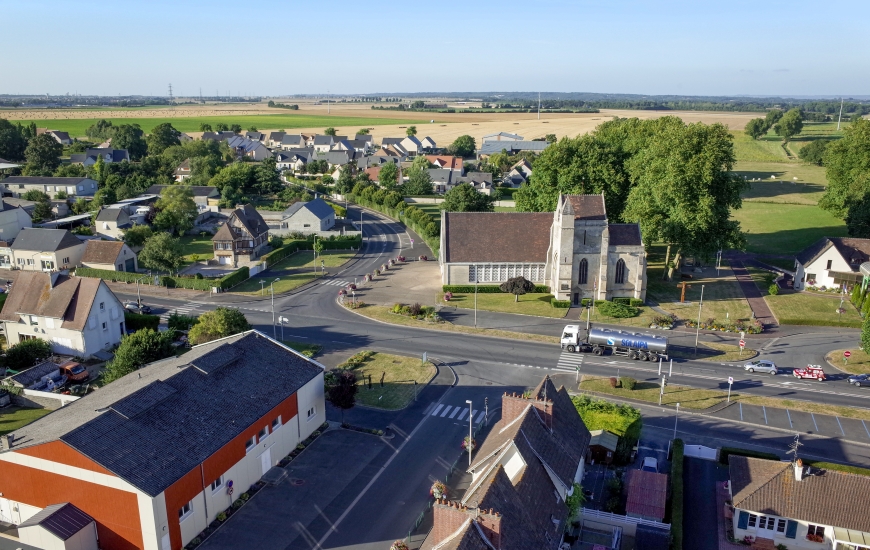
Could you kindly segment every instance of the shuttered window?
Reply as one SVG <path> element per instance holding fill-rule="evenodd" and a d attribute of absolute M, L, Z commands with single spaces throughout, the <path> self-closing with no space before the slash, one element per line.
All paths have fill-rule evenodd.
<path fill-rule="evenodd" d="M 745 511 L 740 511 L 738 519 L 738 529 L 747 529 L 749 516 L 749 513 Z M 794 536 L 790 537 L 794 539 Z"/>
<path fill-rule="evenodd" d="M 787 538 L 796 539 L 797 526 L 798 526 L 797 522 L 792 520 L 788 520 L 785 537 Z"/>

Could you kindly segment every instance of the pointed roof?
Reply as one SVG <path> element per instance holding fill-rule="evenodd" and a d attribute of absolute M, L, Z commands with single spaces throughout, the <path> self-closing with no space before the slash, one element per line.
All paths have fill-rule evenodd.
<path fill-rule="evenodd" d="M 217 231 L 212 239 L 214 241 L 219 241 L 234 240 L 242 235 L 236 235 L 236 231 L 232 228 L 230 222 L 234 218 L 238 219 L 247 232 L 252 236 L 258 236 L 268 232 L 268 226 L 262 217 L 252 205 L 248 204 L 234 210 L 225 224 Z"/>
<path fill-rule="evenodd" d="M 11 246 L 12 250 L 21 251 L 52 252 L 76 246 L 82 245 L 84 243 L 69 231 L 64 229 L 24 228 L 21 231 Z"/>
<path fill-rule="evenodd" d="M 575 220 L 607 220 L 604 196 L 600 194 L 567 195 L 566 198 L 571 203 L 575 216 Z"/>
<path fill-rule="evenodd" d="M 83 264 L 93 263 L 94 264 L 113 264 L 119 256 L 126 245 L 123 241 L 106 241 L 94 239 L 87 241 L 85 251 L 81 260 Z"/>
<path fill-rule="evenodd" d="M 67 540 L 96 520 L 72 504 L 67 502 L 48 506 L 18 526 L 19 529 L 35 526 L 40 526 L 61 540 Z"/>
<path fill-rule="evenodd" d="M 21 315 L 31 315 L 62 319 L 61 328 L 80 331 L 84 328 L 98 289 L 103 282 L 97 278 L 72 277 L 58 273 L 50 273 L 23 271 L 19 275 L 0 313 L 0 320 L 19 323 Z"/>

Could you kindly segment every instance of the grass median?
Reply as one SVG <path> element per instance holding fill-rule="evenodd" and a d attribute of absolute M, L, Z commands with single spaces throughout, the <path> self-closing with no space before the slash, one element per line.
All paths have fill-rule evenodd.
<path fill-rule="evenodd" d="M 356 396 L 357 404 L 391 410 L 398 410 L 407 407 L 413 400 L 415 396 L 436 374 L 436 368 L 429 362 L 423 363 L 421 358 L 400 356 L 385 353 L 376 352 L 359 354 L 353 357 L 361 357 L 367 355 L 362 362 L 350 368 L 356 373 L 359 388 Z M 368 387 L 371 380 L 371 388 Z"/>
<path fill-rule="evenodd" d="M 317 344 L 313 344 L 291 341 L 282 341 L 283 344 L 300 353 L 307 357 L 312 358 L 323 349 L 323 346 Z"/>
<path fill-rule="evenodd" d="M 568 308 L 555 308 L 549 303 L 554 295 L 542 293 L 529 293 L 516 297 L 512 294 L 504 293 L 477 293 L 477 308 L 481 310 L 557 318 L 564 318 L 567 312 Z M 452 299 L 448 302 L 443 301 L 444 293 L 442 292 L 437 295 L 436 302 L 446 307 L 452 306 L 457 308 L 474 309 L 475 305 L 475 293 L 454 293 Z"/>
<path fill-rule="evenodd" d="M 859 374 L 870 373 L 870 356 L 864 351 L 858 348 L 857 342 L 855 348 L 849 348 L 851 355 L 844 363 L 844 353 L 847 349 L 840 349 L 829 352 L 826 356 L 826 360 L 832 364 L 838 369 L 851 374 Z"/>
<path fill-rule="evenodd" d="M 50 413 L 52 411 L 44 409 L 15 407 L 14 406 L 0 411 L 0 435 L 5 435 L 14 431 Z"/>
<path fill-rule="evenodd" d="M 696 358 L 693 348 L 686 348 L 686 350 L 677 350 L 671 349 L 668 354 L 674 358 L 678 358 L 708 361 L 744 361 L 753 358 L 757 352 L 750 348 L 745 348 L 742 353 L 738 345 L 709 342 L 699 342 L 699 352 Z"/>

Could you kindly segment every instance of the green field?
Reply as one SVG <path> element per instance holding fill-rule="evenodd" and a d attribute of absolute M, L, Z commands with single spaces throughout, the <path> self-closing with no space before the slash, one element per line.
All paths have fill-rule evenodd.
<path fill-rule="evenodd" d="M 739 162 L 735 165 L 734 174 L 748 179 L 751 188 L 742 195 L 744 201 L 787 203 L 793 204 L 816 205 L 828 183 L 823 167 L 803 163 Z"/>
<path fill-rule="evenodd" d="M 312 115 L 267 114 L 263 115 L 183 117 L 173 118 L 107 118 L 114 124 L 138 124 L 147 133 L 156 126 L 163 123 L 169 123 L 180 132 L 199 132 L 201 123 L 207 123 L 214 126 L 218 123 L 239 124 L 245 129 L 256 126 L 259 130 L 328 127 L 334 127 L 339 135 L 349 135 L 364 126 L 410 124 L 420 122 L 411 120 L 380 118 L 350 117 L 339 117 Z M 36 121 L 39 126 L 67 132 L 73 137 L 83 137 L 87 128 L 96 123 L 100 119 L 43 119 Z M 31 121 L 22 121 L 23 124 Z M 14 118 L 9 119 L 14 122 Z"/>
<path fill-rule="evenodd" d="M 732 211 L 732 217 L 740 222 L 742 230 L 747 233 L 748 252 L 775 254 L 786 254 L 797 253 L 824 236 L 835 237 L 847 235 L 845 222 L 813 205 L 804 205 L 751 202 L 746 200 L 741 209 Z"/>
<path fill-rule="evenodd" d="M 287 292 L 314 280 L 320 276 L 321 260 L 326 268 L 337 267 L 344 264 L 354 256 L 355 252 L 339 251 L 325 251 L 318 256 L 316 265 L 317 269 L 315 274 L 315 265 L 313 259 L 314 251 L 299 251 L 282 260 L 273 266 L 269 266 L 268 272 L 263 275 L 253 277 L 232 288 L 231 292 L 245 293 L 255 295 L 267 294 L 270 292 L 269 285 L 276 278 L 280 279 L 274 285 L 274 290 L 276 294 Z M 266 283 L 261 286 L 260 281 Z"/>
<path fill-rule="evenodd" d="M 196 254 L 199 261 L 207 260 L 212 258 L 214 254 L 212 239 L 212 235 L 206 233 L 206 236 L 196 235 L 185 235 L 179 238 L 179 242 L 182 248 L 183 260 L 185 264 L 189 264 L 193 262 L 192 255 Z"/>
<path fill-rule="evenodd" d="M 419 357 L 408 357 L 376 352 L 357 367 L 351 368 L 356 374 L 359 388 L 356 397 L 357 402 L 362 405 L 391 410 L 404 409 L 426 385 L 437 373 L 435 366 L 429 362 L 423 363 Z M 368 385 L 369 376 L 372 383 L 371 390 Z M 380 382 L 382 374 L 384 382 L 382 387 Z"/>
<path fill-rule="evenodd" d="M 789 160 L 785 152 L 781 146 L 781 141 L 775 141 L 764 139 L 754 140 L 741 131 L 731 131 L 734 138 L 734 150 L 737 161 L 770 162 L 786 162 Z"/>
<path fill-rule="evenodd" d="M 50 413 L 51 410 L 31 408 L 22 408 L 13 406 L 0 411 L 0 435 L 4 435 L 14 431 Z"/>

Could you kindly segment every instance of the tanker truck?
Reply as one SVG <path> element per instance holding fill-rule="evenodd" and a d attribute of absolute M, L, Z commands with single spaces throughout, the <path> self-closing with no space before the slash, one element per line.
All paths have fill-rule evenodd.
<path fill-rule="evenodd" d="M 656 361 L 660 358 L 668 360 L 668 341 L 666 337 L 649 334 L 634 333 L 618 330 L 591 328 L 588 331 L 581 329 L 580 325 L 568 325 L 564 328 L 561 340 L 561 348 L 570 352 L 590 352 L 599 356 L 604 355 L 606 351 L 610 350 L 611 354 L 625 356 L 634 360 Z"/>

